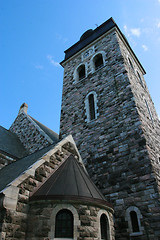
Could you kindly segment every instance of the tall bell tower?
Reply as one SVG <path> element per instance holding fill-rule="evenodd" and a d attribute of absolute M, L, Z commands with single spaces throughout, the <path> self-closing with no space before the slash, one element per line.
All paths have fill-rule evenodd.
<path fill-rule="evenodd" d="M 70 133 L 73 136 L 89 174 L 92 179 L 110 202 L 112 202 L 115 212 L 116 239 L 121 240 L 130 239 L 147 240 L 149 239 L 160 240 L 160 207 L 159 203 L 160 181 L 160 123 L 143 77 L 145 71 L 126 39 L 112 18 L 111 18 L 95 29 L 86 31 L 81 37 L 79 41 L 65 51 L 65 59 L 60 63 L 64 68 L 64 75 L 61 118 L 60 133 L 61 139 Z"/>

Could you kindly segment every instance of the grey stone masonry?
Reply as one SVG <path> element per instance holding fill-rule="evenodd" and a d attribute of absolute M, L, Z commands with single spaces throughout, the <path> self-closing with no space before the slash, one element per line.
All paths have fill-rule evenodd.
<path fill-rule="evenodd" d="M 36 216 L 32 218 L 28 225 L 29 212 L 28 212 L 30 207 L 29 204 L 29 198 L 32 193 L 45 182 L 46 179 L 54 172 L 55 172 L 59 165 L 61 165 L 72 153 L 78 159 L 80 160 L 77 152 L 74 147 L 72 143 L 64 140 L 58 145 L 45 154 L 41 159 L 37 160 L 36 164 L 30 168 L 20 176 L 11 183 L 4 191 L 4 195 L 0 194 L 0 240 L 17 240 L 32 239 L 30 238 L 26 238 L 27 233 L 31 235 L 31 229 L 28 233 L 27 226 L 32 226 L 32 231 L 34 235 L 37 228 L 33 225 L 35 221 Z M 42 227 L 42 231 L 46 232 L 47 226 Z M 33 238 L 39 240 L 45 238 L 41 238 L 37 237 Z"/>
<path fill-rule="evenodd" d="M 160 207 L 159 203 L 160 177 L 160 165 L 159 161 L 160 147 L 160 124 L 143 76 L 144 70 L 118 28 L 113 28 L 67 60 L 63 62 L 64 74 L 60 134 L 61 138 L 69 134 L 73 136 L 89 174 L 92 179 L 103 193 L 107 199 L 113 203 L 115 215 L 116 239 L 121 240 L 133 239 L 144 240 L 160 240 Z M 88 122 L 86 119 L 85 98 L 89 92 L 96 92 L 98 117 Z M 126 216 L 127 209 L 131 207 L 135 207 L 140 212 L 139 217 L 139 232 L 134 233 L 130 227 L 130 223 Z M 83 63 L 87 67 L 86 72 L 86 76 L 82 79 L 75 82 L 74 77 L 74 72 L 77 66 Z M 93 67 L 93 60 L 95 55 L 103 51 L 103 66 L 94 71 Z M 94 49 L 93 54 L 89 54 L 86 58 L 82 58 L 89 49 Z"/>
<path fill-rule="evenodd" d="M 26 240 L 55 239 L 55 219 L 57 211 L 55 209 L 59 210 L 66 209 L 70 210 L 73 214 L 74 220 L 74 225 L 73 230 L 74 228 L 73 240 L 101 240 L 100 225 L 100 216 L 102 213 L 106 213 L 109 223 L 109 240 L 115 240 L 114 234 L 113 217 L 112 213 L 102 208 L 82 203 L 76 204 L 78 203 L 65 203 L 65 201 L 61 202 L 49 201 L 37 201 L 31 204 L 30 204 L 27 234 Z"/>
<path fill-rule="evenodd" d="M 21 107 L 17 117 L 14 122 L 11 126 L 9 130 L 17 135 L 23 145 L 29 152 L 29 153 L 33 153 L 38 150 L 42 149 L 42 148 L 47 146 L 53 143 L 53 140 L 37 125 L 27 113 L 26 106 L 24 103 Z"/>

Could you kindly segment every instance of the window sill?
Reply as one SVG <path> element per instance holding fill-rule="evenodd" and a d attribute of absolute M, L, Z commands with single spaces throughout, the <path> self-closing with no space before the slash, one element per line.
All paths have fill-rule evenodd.
<path fill-rule="evenodd" d="M 133 232 L 135 233 L 130 233 L 130 236 L 139 236 L 144 234 L 141 232 Z"/>
<path fill-rule="evenodd" d="M 73 240 L 73 238 L 54 238 L 54 240 Z"/>
<path fill-rule="evenodd" d="M 88 78 L 87 77 L 87 76 L 79 80 L 74 80 L 73 84 L 77 84 L 81 83 Z"/>
<path fill-rule="evenodd" d="M 95 119 L 89 120 L 84 121 L 88 124 L 92 124 L 96 122 L 97 118 L 97 116 Z"/>
<path fill-rule="evenodd" d="M 94 69 L 94 72 L 92 73 L 95 73 L 99 71 L 101 69 L 105 67 L 105 65 L 103 65 L 98 68 Z"/>

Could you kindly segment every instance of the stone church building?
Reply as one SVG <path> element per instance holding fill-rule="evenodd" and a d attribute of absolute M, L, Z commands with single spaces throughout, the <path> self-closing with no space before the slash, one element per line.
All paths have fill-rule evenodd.
<path fill-rule="evenodd" d="M 64 73 L 60 129 L 59 135 L 54 132 L 27 114 L 28 107 L 26 103 L 22 104 L 16 119 L 8 130 L 0 126 L 0 240 L 63 240 L 83 240 L 160 240 L 160 122 L 143 77 L 145 71 L 126 39 L 112 18 L 111 18 L 94 30 L 90 29 L 83 34 L 78 42 L 65 51 L 65 58 L 61 63 L 64 69 Z"/>

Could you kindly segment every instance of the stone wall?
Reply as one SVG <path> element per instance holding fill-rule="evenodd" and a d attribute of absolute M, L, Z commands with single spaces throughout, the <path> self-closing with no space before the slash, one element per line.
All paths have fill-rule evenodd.
<path fill-rule="evenodd" d="M 136 62 L 131 56 L 129 52 L 125 47 L 121 39 L 119 37 L 118 40 L 124 60 L 125 66 L 128 73 L 128 77 L 130 81 L 133 94 L 135 101 L 136 106 L 140 120 L 145 139 L 148 152 L 153 169 L 154 172 L 158 183 L 159 188 L 160 186 L 160 166 L 159 162 L 160 142 L 160 122 L 153 102 L 150 95 L 142 72 L 140 68 Z M 133 65 L 133 69 L 128 63 L 128 57 L 130 57 Z M 139 77 L 140 74 L 140 79 Z"/>
<path fill-rule="evenodd" d="M 89 204 L 88 205 L 82 204 L 84 203 L 79 204 L 75 203 L 69 204 L 68 201 L 65 205 L 65 201 L 61 202 L 49 201 L 41 201 L 37 202 L 30 203 L 29 217 L 28 222 L 27 235 L 26 239 L 34 240 L 35 239 L 41 240 L 48 239 L 54 239 L 55 216 L 56 218 L 55 210 L 58 206 L 58 210 L 62 209 L 66 209 L 70 210 L 73 214 L 74 218 L 74 238 L 72 239 L 79 240 L 94 240 L 101 239 L 100 234 L 100 211 L 106 213 L 110 224 L 110 236 L 109 240 L 114 240 L 113 214 L 111 212 L 104 209 L 103 210 L 99 207 L 93 206 Z"/>
<path fill-rule="evenodd" d="M 18 239 L 20 240 L 24 240 L 26 236 L 28 217 L 29 202 L 29 198 L 30 194 L 38 188 L 47 178 L 51 174 L 56 170 L 59 165 L 63 163 L 66 158 L 72 153 L 78 158 L 77 153 L 71 143 L 64 141 L 63 146 L 61 144 L 54 149 L 48 154 L 43 157 L 36 163 L 37 167 L 33 166 L 33 170 L 29 168 L 30 174 L 24 172 L 20 177 L 20 183 L 16 187 L 16 184 L 19 180 L 17 179 L 12 183 L 15 188 L 17 188 L 17 196 L 15 196 L 16 201 L 15 206 L 11 203 L 4 200 L 7 198 L 7 194 L 0 205 L 1 209 L 0 214 L 0 220 L 1 240 L 14 240 Z M 11 187 L 9 187 L 7 191 L 9 192 Z M 24 180 L 22 181 L 24 175 Z M 11 196 L 13 193 L 11 191 Z M 14 191 L 14 195 L 16 194 Z"/>
<path fill-rule="evenodd" d="M 112 202 L 115 210 L 116 230 L 116 235 L 117 239 L 122 240 L 129 238 L 129 229 L 125 217 L 125 213 L 128 207 L 135 206 L 140 209 L 143 219 L 141 223 L 144 229 L 142 236 L 138 236 L 138 239 L 152 239 L 157 240 L 160 235 L 159 226 L 160 222 L 158 196 L 157 181 L 159 177 L 159 173 L 157 153 L 159 152 L 159 122 L 152 102 L 147 89 L 146 84 L 143 78 L 143 70 L 135 57 L 126 44 L 125 45 L 117 31 L 113 30 L 108 33 L 79 52 L 64 63 L 64 77 L 62 103 L 60 135 L 63 137 L 68 134 L 72 134 L 91 178 L 102 191 L 108 201 Z M 87 123 L 86 119 L 85 104 L 85 98 L 88 93 L 94 91 L 97 95 L 98 112 L 99 116 L 94 120 Z M 92 55 L 85 59 L 82 59 L 82 55 L 90 48 L 94 48 L 95 53 L 104 51 L 106 56 L 104 66 L 93 72 L 91 63 Z M 80 81 L 74 82 L 74 70 L 80 63 L 84 63 L 87 67 L 87 76 Z M 147 100 L 153 116 L 153 124 L 148 110 L 144 100 L 142 100 L 143 95 Z M 138 71 L 143 80 L 143 86 L 140 85 L 138 78 L 137 71 Z M 135 71 L 131 68 L 128 57 L 132 60 Z"/>
<path fill-rule="evenodd" d="M 47 146 L 53 143 L 52 139 L 46 135 L 42 129 L 24 112 L 22 110 L 18 115 L 16 119 L 12 125 L 11 126 L 9 130 L 17 135 L 23 145 L 29 152 L 29 153 L 33 153 L 38 150 L 42 149 L 42 148 Z"/>

